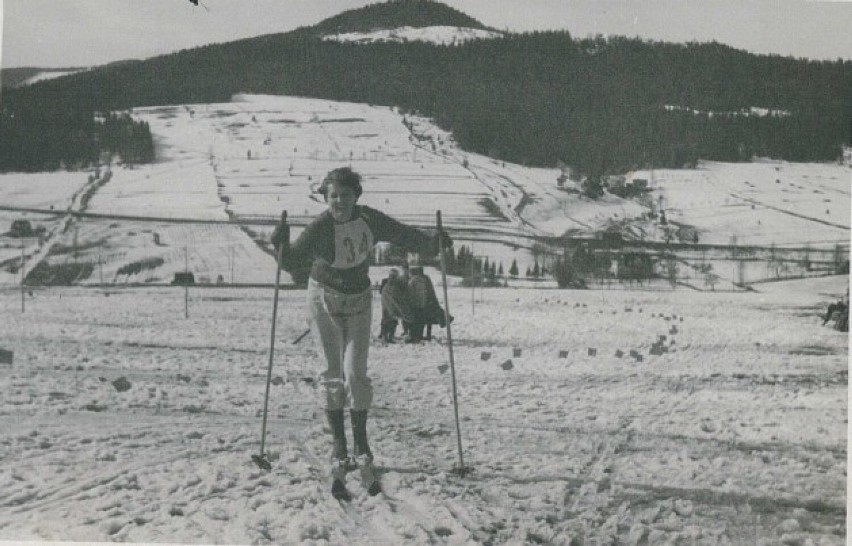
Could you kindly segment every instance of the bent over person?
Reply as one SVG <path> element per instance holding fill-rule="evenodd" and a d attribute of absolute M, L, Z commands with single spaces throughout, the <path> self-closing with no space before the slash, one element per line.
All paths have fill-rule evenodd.
<path fill-rule="evenodd" d="M 416 320 L 415 313 L 406 282 L 399 274 L 398 269 L 391 269 L 388 278 L 383 281 L 383 285 L 380 291 L 381 295 L 382 311 L 381 330 L 380 339 L 388 343 L 393 343 L 398 320 L 400 319 L 405 323 L 410 323 Z"/>
<path fill-rule="evenodd" d="M 350 498 L 345 486 L 345 473 L 357 464 L 365 486 L 371 495 L 379 494 L 380 487 L 373 468 L 373 456 L 368 443 L 366 428 L 368 411 L 374 395 L 367 369 L 368 350 L 370 342 L 372 303 L 371 283 L 368 275 L 370 255 L 375 243 L 384 240 L 410 251 L 431 255 L 438 253 L 440 235 L 446 248 L 452 245 L 451 239 L 444 233 L 432 236 L 401 223 L 375 209 L 356 204 L 362 192 L 361 176 L 349 168 L 337 168 L 328 173 L 317 191 L 323 195 L 328 208 L 310 223 L 292 246 L 285 245 L 282 251 L 281 267 L 295 276 L 309 268 L 307 296 L 313 334 L 326 360 L 326 369 L 320 376 L 325 392 L 325 410 L 333 441 L 331 458 L 332 494 L 341 500 Z M 344 410 L 349 406 L 353 439 L 354 460 L 349 457 L 345 433 Z M 276 248 L 289 239 L 289 227 L 281 223 L 273 234 L 272 241 Z"/>

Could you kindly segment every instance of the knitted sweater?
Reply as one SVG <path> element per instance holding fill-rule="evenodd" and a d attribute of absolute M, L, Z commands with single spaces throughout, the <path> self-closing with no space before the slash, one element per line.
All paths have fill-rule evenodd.
<path fill-rule="evenodd" d="M 377 210 L 366 206 L 356 205 L 351 219 L 343 224 L 335 222 L 330 212 L 325 211 L 311 222 L 292 245 L 282 254 L 282 267 L 296 277 L 308 270 L 310 278 L 323 285 L 347 294 L 359 293 L 369 288 L 370 280 L 368 275 L 370 254 L 376 242 L 385 241 L 401 247 L 408 251 L 429 255 L 435 253 L 433 238 L 418 229 L 407 226 Z"/>

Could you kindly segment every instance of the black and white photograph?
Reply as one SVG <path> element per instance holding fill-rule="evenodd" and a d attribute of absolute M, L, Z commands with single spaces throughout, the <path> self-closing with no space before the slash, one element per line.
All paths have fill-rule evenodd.
<path fill-rule="evenodd" d="M 300 545 L 841 546 L 847 544 L 850 199 L 852 176 L 852 0 L 0 0 L 0 544 Z"/>

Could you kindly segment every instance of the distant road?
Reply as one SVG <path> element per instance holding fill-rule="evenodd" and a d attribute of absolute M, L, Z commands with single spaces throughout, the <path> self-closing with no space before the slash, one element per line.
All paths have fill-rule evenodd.
<path fill-rule="evenodd" d="M 240 218 L 219 220 L 175 217 L 137 216 L 82 212 L 70 210 L 57 210 L 21 207 L 7 206 L 0 205 L 1 211 L 23 212 L 59 216 L 69 216 L 84 218 L 141 222 L 190 224 L 207 225 L 258 226 L 274 226 L 279 222 L 277 217 L 264 217 L 252 216 L 247 219 Z M 503 231 L 478 227 L 447 227 L 447 231 L 452 234 L 459 233 L 466 233 L 473 234 L 480 233 L 493 236 L 497 234 L 514 237 L 536 239 L 536 237 L 512 231 Z M 292 226 L 299 227 L 307 226 L 314 216 L 308 216 L 288 215 L 288 221 Z M 432 224 L 413 221 L 407 221 L 406 223 L 415 227 L 428 229 L 436 227 Z M 506 223 L 505 228 L 511 228 L 512 224 Z"/>
<path fill-rule="evenodd" d="M 172 217 L 138 216 L 107 214 L 62 210 L 42 209 L 21 207 L 5 206 L 0 205 L 0 210 L 16 212 L 25 212 L 60 216 L 69 215 L 83 218 L 106 219 L 145 222 L 179 223 L 194 224 L 239 225 L 274 225 L 278 222 L 274 217 L 266 220 L 260 218 L 252 221 L 242 221 L 186 218 Z M 308 225 L 306 220 L 297 220 L 289 223 L 298 226 Z M 288 219 L 294 217 L 288 215 Z"/>

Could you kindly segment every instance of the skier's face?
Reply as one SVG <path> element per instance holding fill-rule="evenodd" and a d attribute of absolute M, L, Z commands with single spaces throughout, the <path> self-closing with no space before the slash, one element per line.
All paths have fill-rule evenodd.
<path fill-rule="evenodd" d="M 337 182 L 333 182 L 328 189 L 327 198 L 327 202 L 330 212 L 336 222 L 348 222 L 352 217 L 355 204 L 358 198 L 355 192 L 349 187 L 341 184 Z"/>

